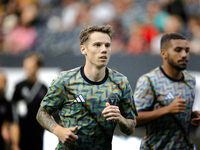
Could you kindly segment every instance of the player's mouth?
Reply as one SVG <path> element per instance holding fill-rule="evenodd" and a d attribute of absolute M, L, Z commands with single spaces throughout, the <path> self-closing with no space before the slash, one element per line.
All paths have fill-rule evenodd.
<path fill-rule="evenodd" d="M 106 61 L 104 60 L 107 60 L 107 56 L 102 56 L 101 55 L 100 60 Z"/>
<path fill-rule="evenodd" d="M 184 59 L 182 60 L 177 61 L 180 62 L 182 64 L 187 64 L 188 62 L 188 60 Z"/>

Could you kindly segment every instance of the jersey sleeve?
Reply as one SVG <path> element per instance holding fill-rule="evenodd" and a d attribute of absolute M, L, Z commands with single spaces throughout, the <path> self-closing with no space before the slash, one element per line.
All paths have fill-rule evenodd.
<path fill-rule="evenodd" d="M 127 79 L 126 78 L 126 82 L 124 84 L 124 89 L 123 98 L 122 102 L 120 106 L 120 110 L 122 115 L 123 116 L 128 119 L 135 119 L 137 115 L 137 111 L 135 105 L 133 94 L 132 88 L 131 87 Z"/>
<path fill-rule="evenodd" d="M 45 108 L 46 110 L 51 112 L 55 112 L 61 107 L 62 107 L 63 102 L 66 98 L 66 93 L 64 87 L 63 80 L 61 76 L 60 76 L 56 78 L 51 82 L 51 83 L 48 89 L 47 94 L 46 94 L 41 102 L 41 107 Z"/>
<path fill-rule="evenodd" d="M 150 78 L 146 75 L 141 76 L 139 79 L 138 79 L 134 93 L 134 97 L 136 108 L 138 112 L 141 111 L 146 111 L 151 110 L 151 107 L 154 101 L 154 93 L 151 83 Z"/>

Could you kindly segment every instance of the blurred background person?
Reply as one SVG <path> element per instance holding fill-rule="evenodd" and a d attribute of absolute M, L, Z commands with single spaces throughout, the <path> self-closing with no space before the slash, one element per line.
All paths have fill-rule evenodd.
<path fill-rule="evenodd" d="M 19 143 L 19 128 L 17 124 L 13 122 L 12 110 L 12 106 L 10 102 L 5 98 L 5 93 L 6 85 L 7 83 L 5 74 L 1 71 L 0 72 L 0 132 L 1 130 L 0 139 L 0 150 L 20 150 L 18 145 Z"/>
<path fill-rule="evenodd" d="M 184 35 L 183 32 L 183 22 L 181 18 L 179 17 L 181 16 L 175 15 L 170 15 L 168 16 L 167 16 L 165 20 L 165 24 L 163 26 L 163 31 L 159 34 L 153 38 L 150 44 L 150 53 L 156 55 L 160 55 L 160 40 L 162 36 L 166 33 L 180 33 Z"/>
<path fill-rule="evenodd" d="M 18 54 L 24 51 L 30 50 L 34 45 L 37 39 L 37 31 L 33 25 L 33 21 L 36 19 L 38 12 L 38 7 L 36 3 L 31 3 L 22 1 L 19 2 L 11 1 L 10 4 L 7 9 L 7 15 L 3 20 L 2 31 L 3 35 L 2 44 L 2 51 L 7 53 L 14 54 Z"/>
<path fill-rule="evenodd" d="M 192 15 L 194 16 L 190 16 L 188 20 L 188 26 L 191 32 L 192 36 L 192 37 L 190 41 L 191 49 L 191 53 L 198 55 L 200 55 L 200 15 Z"/>
<path fill-rule="evenodd" d="M 138 23 L 133 24 L 132 28 L 130 30 L 129 36 L 126 46 L 126 53 L 132 55 L 143 54 L 148 53 L 149 49 L 148 48 L 148 42 L 143 33 L 144 33 L 143 30 L 144 32 L 143 28 L 144 30 L 144 25 L 138 22 Z"/>
<path fill-rule="evenodd" d="M 27 75 L 27 78 L 16 85 L 12 100 L 13 103 L 15 104 L 17 117 L 15 115 L 15 120 L 19 123 L 20 131 L 20 146 L 21 150 L 42 150 L 43 146 L 43 135 L 44 129 L 37 123 L 36 118 L 37 111 L 40 105 L 40 103 L 47 91 L 47 87 L 42 83 L 38 81 L 37 74 L 40 68 L 42 67 L 43 63 L 43 56 L 39 53 L 35 53 L 31 52 L 33 53 L 28 53 L 25 57 L 23 61 L 23 67 Z"/>

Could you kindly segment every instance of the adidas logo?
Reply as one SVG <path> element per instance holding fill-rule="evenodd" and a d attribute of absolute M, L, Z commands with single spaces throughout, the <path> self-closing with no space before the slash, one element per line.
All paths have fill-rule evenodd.
<path fill-rule="evenodd" d="M 73 101 L 76 102 L 85 102 L 85 100 L 82 95 L 80 95 Z"/>
<path fill-rule="evenodd" d="M 174 99 L 174 96 L 170 93 L 172 92 L 168 93 L 165 99 Z"/>

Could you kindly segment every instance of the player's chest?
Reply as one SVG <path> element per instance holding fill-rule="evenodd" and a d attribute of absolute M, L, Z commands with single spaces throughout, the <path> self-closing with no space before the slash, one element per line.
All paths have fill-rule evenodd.
<path fill-rule="evenodd" d="M 169 83 L 166 87 L 165 85 L 161 86 L 156 86 L 155 88 L 156 94 L 156 100 L 157 105 L 164 106 L 166 106 L 170 104 L 173 100 L 177 98 L 180 93 L 181 93 L 181 99 L 185 99 L 186 101 L 186 108 L 187 106 L 190 110 L 190 106 L 191 108 L 194 101 L 195 96 L 194 89 L 190 87 L 185 85 L 186 84 L 181 84 L 177 82 L 173 83 Z"/>
<path fill-rule="evenodd" d="M 114 95 L 117 97 L 113 99 L 111 99 L 112 102 L 119 103 L 120 98 L 122 95 L 122 91 L 115 86 L 117 85 L 108 84 L 104 84 L 106 85 L 87 85 L 79 86 L 75 88 L 72 86 L 68 86 L 67 90 L 66 91 L 66 100 L 70 103 L 83 103 L 87 105 L 97 105 L 101 104 L 105 105 L 106 102 L 108 102 L 108 98 L 110 95 Z"/>

